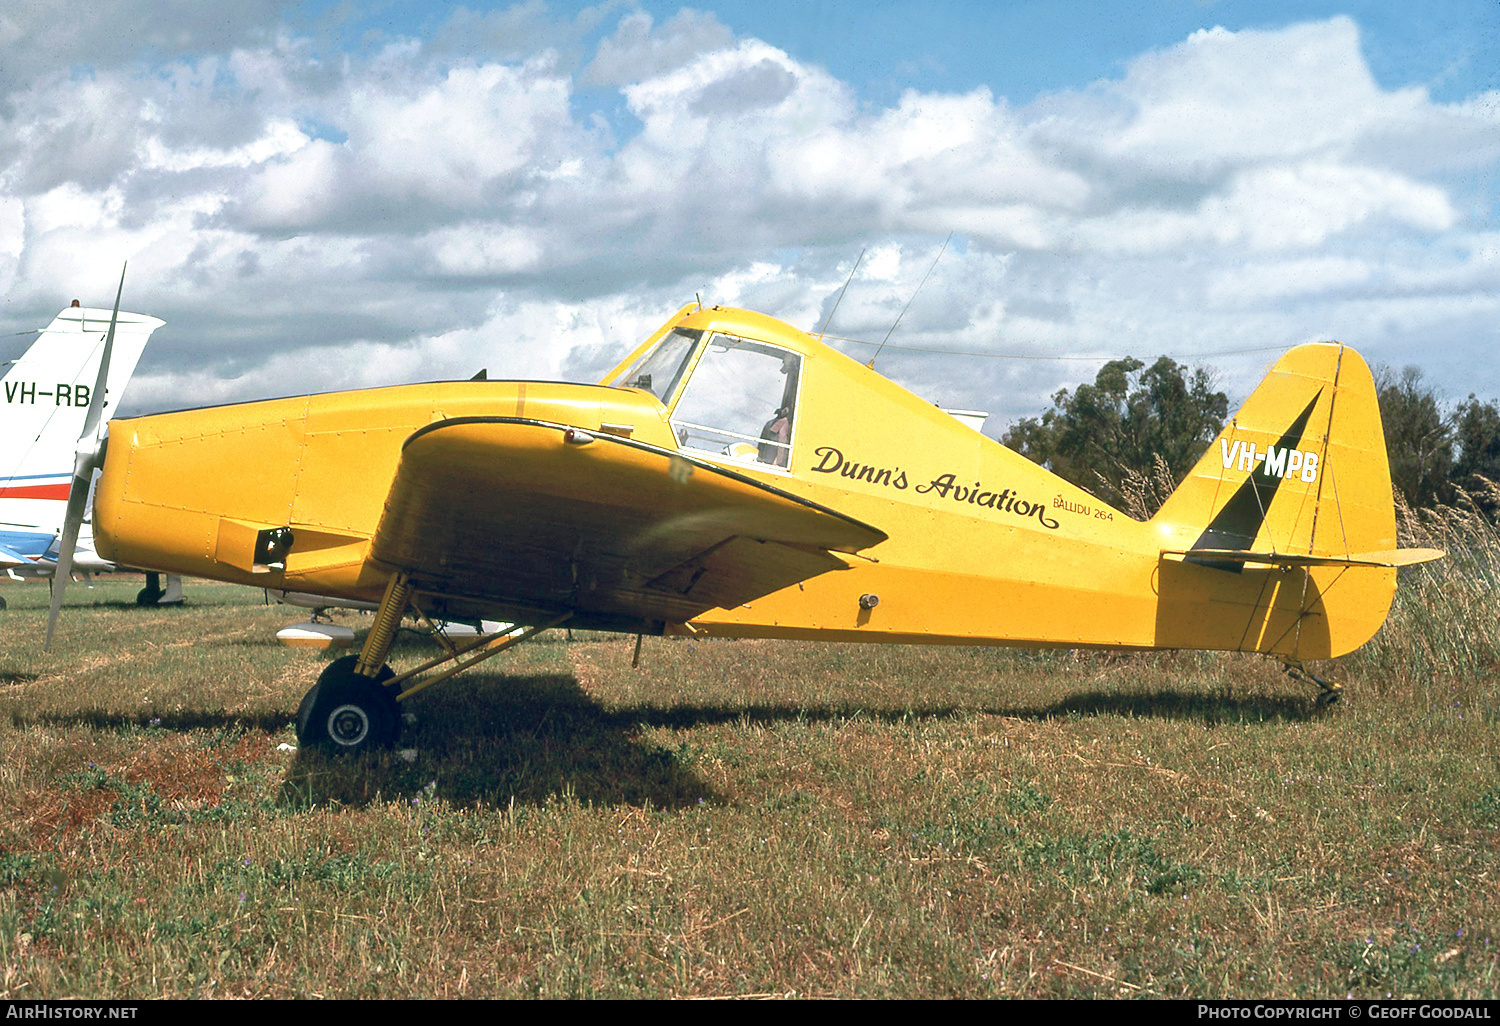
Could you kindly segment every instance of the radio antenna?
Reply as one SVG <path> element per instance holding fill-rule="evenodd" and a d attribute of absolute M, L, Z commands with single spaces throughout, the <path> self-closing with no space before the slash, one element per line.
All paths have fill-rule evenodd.
<path fill-rule="evenodd" d="M 950 231 L 932 264 L 905 305 L 892 326 L 887 332 L 880 345 L 866 366 L 873 370 L 876 359 L 903 318 L 905 314 L 936 266 L 952 237 L 954 232 Z"/>
<path fill-rule="evenodd" d="M 818 341 L 822 342 L 827 329 L 831 323 L 833 317 L 842 301 L 862 259 L 867 249 L 863 249 L 856 260 L 844 285 L 833 307 L 825 321 L 818 335 Z"/>

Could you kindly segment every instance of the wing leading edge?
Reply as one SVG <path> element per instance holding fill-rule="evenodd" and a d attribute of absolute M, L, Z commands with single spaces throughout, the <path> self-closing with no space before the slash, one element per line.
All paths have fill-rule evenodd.
<path fill-rule="evenodd" d="M 419 591 L 507 613 L 518 620 L 572 609 L 577 626 L 636 626 L 686 621 L 710 608 L 735 606 L 848 564 L 834 553 L 854 553 L 885 540 L 885 533 L 830 509 L 712 464 L 628 439 L 529 420 L 487 417 L 446 419 L 417 431 L 407 440 L 370 552 L 378 562 L 410 574 Z"/>

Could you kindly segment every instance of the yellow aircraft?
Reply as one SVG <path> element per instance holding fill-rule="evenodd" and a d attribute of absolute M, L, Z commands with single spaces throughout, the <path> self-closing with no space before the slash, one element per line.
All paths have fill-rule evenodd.
<path fill-rule="evenodd" d="M 482 659 L 556 625 L 630 633 L 878 642 L 1251 651 L 1279 657 L 1292 668 L 1357 649 L 1380 628 L 1393 598 L 1397 566 L 1441 556 L 1439 551 L 1397 549 L 1392 493 L 1374 386 L 1364 360 L 1342 343 L 1302 345 L 1283 356 L 1157 515 L 1138 523 L 806 333 L 753 311 L 686 305 L 597 385 L 495 380 L 420 384 L 263 401 L 112 421 L 97 486 L 93 526 L 98 550 L 117 563 L 379 605 L 360 652 L 329 664 L 298 709 L 300 742 L 350 752 L 395 741 L 400 701 Z M 427 620 L 501 619 L 529 630 L 455 650 L 399 676 L 386 663 L 396 628 L 408 610 Z M 1337 684 L 1303 676 L 1323 686 L 1322 702 L 1337 697 Z"/>

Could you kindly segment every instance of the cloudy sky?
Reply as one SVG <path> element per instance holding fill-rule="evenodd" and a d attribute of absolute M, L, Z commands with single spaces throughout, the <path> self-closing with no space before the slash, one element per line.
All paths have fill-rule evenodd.
<path fill-rule="evenodd" d="M 1393 368 L 1416 363 L 1447 398 L 1500 396 L 1500 4 L 1487 0 L 1412 3 L 1167 0 L 1125 2 L 727 2 L 484 3 L 57 0 L 0 7 L 0 334 L 20 340 L 73 298 L 107 307 L 122 260 L 130 260 L 125 306 L 166 319 L 143 359 L 124 412 L 474 374 L 592 380 L 695 292 L 706 302 L 750 306 L 816 331 L 862 250 L 865 256 L 829 331 L 863 360 L 911 302 L 878 369 L 936 402 L 993 412 L 990 433 L 1045 408 L 1054 389 L 1089 379 L 1104 358 L 1166 355 L 1215 367 L 1231 396 L 1243 396 L 1279 346 L 1338 337 Z"/>

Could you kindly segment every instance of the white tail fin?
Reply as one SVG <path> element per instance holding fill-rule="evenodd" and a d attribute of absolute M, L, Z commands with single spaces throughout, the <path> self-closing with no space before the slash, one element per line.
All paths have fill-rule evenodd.
<path fill-rule="evenodd" d="M 31 347 L 7 370 L 0 384 L 0 547 L 34 558 L 44 553 L 61 528 L 80 434 L 84 429 L 112 311 L 72 306 L 64 310 L 40 333 Z M 116 407 L 152 333 L 165 322 L 148 315 L 120 312 L 106 386 L 106 415 Z"/>

